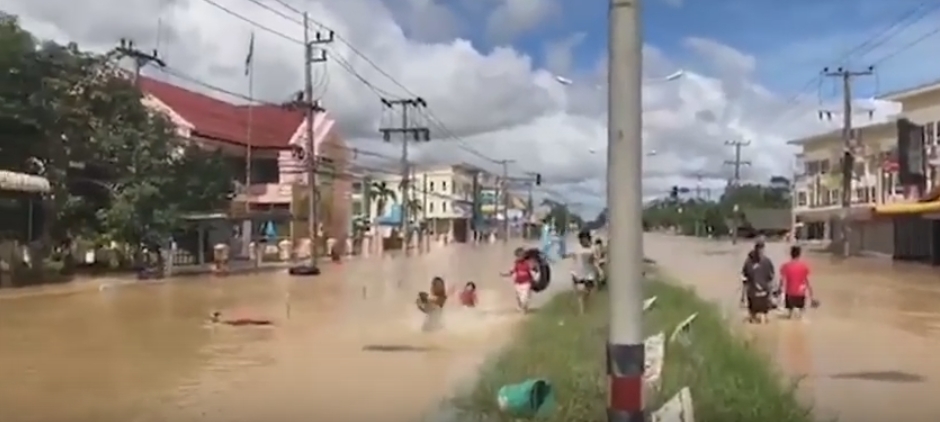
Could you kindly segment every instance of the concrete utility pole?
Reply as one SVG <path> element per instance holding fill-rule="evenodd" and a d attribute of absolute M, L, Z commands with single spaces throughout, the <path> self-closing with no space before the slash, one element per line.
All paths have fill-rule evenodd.
<path fill-rule="evenodd" d="M 126 38 L 121 38 L 118 46 L 115 50 L 120 58 L 131 58 L 134 62 L 134 72 L 133 81 L 135 85 L 139 85 L 139 77 L 144 67 L 150 64 L 155 64 L 162 68 L 166 67 L 166 63 L 159 57 L 157 49 L 152 50 L 149 54 L 136 48 L 134 41 Z"/>
<path fill-rule="evenodd" d="M 504 160 L 497 160 L 494 162 L 502 166 L 502 174 L 500 182 L 498 185 L 496 199 L 497 203 L 502 202 L 503 221 L 501 226 L 502 236 L 503 243 L 508 243 L 509 231 L 509 218 L 508 214 L 510 202 L 509 191 L 509 182 L 508 168 L 509 164 L 515 163 L 515 160 L 502 159 Z M 499 212 L 499 204 L 496 204 L 496 215 L 498 218 Z"/>
<path fill-rule="evenodd" d="M 430 129 L 413 125 L 409 119 L 409 111 L 418 111 L 428 106 L 425 100 L 419 97 L 410 99 L 381 99 L 381 103 L 388 109 L 401 108 L 401 121 L 399 127 L 387 127 L 379 129 L 386 142 L 390 142 L 393 134 L 402 134 L 401 165 L 401 219 L 401 225 L 403 245 L 403 249 L 408 255 L 412 232 L 409 226 L 409 214 L 408 209 L 410 202 L 410 175 L 409 152 L 408 146 L 410 141 L 421 142 L 430 142 Z"/>
<path fill-rule="evenodd" d="M 308 202 L 308 227 L 309 233 L 311 266 L 316 266 L 319 253 L 318 241 L 319 233 L 319 215 L 318 206 L 319 193 L 317 183 L 318 161 L 319 157 L 316 151 L 315 135 L 314 131 L 316 114 L 323 111 L 318 101 L 313 99 L 313 63 L 327 62 L 326 52 L 316 46 L 333 42 L 334 36 L 333 30 L 325 33 L 316 30 L 311 41 L 309 30 L 310 23 L 308 14 L 305 12 L 303 16 L 304 28 L 304 48 L 305 80 L 304 99 L 306 107 L 306 159 L 308 178 L 309 195 Z"/>
<path fill-rule="evenodd" d="M 856 143 L 853 135 L 852 124 L 853 107 L 852 100 L 852 81 L 854 77 L 873 75 L 874 68 L 870 66 L 865 71 L 854 71 L 840 67 L 833 70 L 829 68 L 823 68 L 823 76 L 840 78 L 842 82 L 843 94 L 843 125 L 842 129 L 843 151 L 841 174 L 841 211 L 840 220 L 842 255 L 847 258 L 851 253 L 849 238 L 850 228 L 848 223 L 851 204 L 852 184 Z M 832 113 L 826 113 L 828 117 Z"/>
<path fill-rule="evenodd" d="M 643 160 L 642 131 L 642 49 L 641 0 L 609 0 L 608 67 L 608 139 L 607 198 L 609 213 L 609 254 L 618 258 L 609 261 L 609 335 L 607 349 L 607 370 L 609 378 L 608 422 L 643 422 L 646 418 L 642 395 L 645 357 L 642 319 L 643 284 L 642 169 Z"/>
<path fill-rule="evenodd" d="M 428 236 L 429 232 L 428 221 L 428 177 L 427 172 L 423 172 L 422 177 L 422 207 L 421 209 L 422 213 L 421 236 L 421 242 L 423 245 L 424 251 L 429 251 L 430 247 Z"/>
<path fill-rule="evenodd" d="M 730 183 L 730 188 L 733 193 L 740 185 L 741 177 L 741 168 L 752 165 L 750 161 L 742 159 L 742 148 L 750 145 L 750 141 L 726 141 L 724 145 L 732 146 L 735 151 L 733 160 L 726 160 L 723 164 L 733 166 L 733 174 Z M 733 214 L 731 219 L 732 225 L 731 232 L 732 240 L 732 244 L 736 244 L 737 239 L 738 221 L 738 204 L 734 202 L 733 209 Z"/>

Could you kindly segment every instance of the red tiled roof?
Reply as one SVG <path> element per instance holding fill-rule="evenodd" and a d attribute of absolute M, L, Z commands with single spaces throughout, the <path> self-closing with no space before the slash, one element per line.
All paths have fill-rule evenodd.
<path fill-rule="evenodd" d="M 142 76 L 140 80 L 140 86 L 143 91 L 154 96 L 164 103 L 183 118 L 195 126 L 194 131 L 196 135 L 221 142 L 238 145 L 248 145 L 248 107 L 236 105 L 165 82 Z M 300 111 L 290 110 L 275 105 L 254 105 L 252 109 L 250 145 L 255 148 L 287 148 L 291 138 L 305 119 L 304 113 Z"/>

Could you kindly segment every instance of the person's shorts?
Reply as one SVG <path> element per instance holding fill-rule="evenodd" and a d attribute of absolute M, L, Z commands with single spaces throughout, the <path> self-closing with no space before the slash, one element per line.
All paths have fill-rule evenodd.
<path fill-rule="evenodd" d="M 805 309 L 806 305 L 806 296 L 796 296 L 786 295 L 784 302 L 785 308 L 789 310 L 797 309 L 801 310 Z"/>
<path fill-rule="evenodd" d="M 579 291 L 588 292 L 594 289 L 596 284 L 595 280 L 591 279 L 580 278 L 573 275 L 572 278 L 572 282 L 575 290 Z"/>
<path fill-rule="evenodd" d="M 747 298 L 748 312 L 753 315 L 758 314 L 766 314 L 771 310 L 772 306 L 771 298 L 769 294 L 757 295 L 753 294 L 749 294 Z"/>
<path fill-rule="evenodd" d="M 527 303 L 531 295 L 532 288 L 531 284 L 527 283 L 518 283 L 514 285 L 515 287 L 516 295 L 518 300 L 523 303 Z"/>

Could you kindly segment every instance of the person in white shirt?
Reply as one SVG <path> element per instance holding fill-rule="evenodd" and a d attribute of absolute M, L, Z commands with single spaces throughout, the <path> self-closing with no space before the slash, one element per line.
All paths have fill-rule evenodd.
<path fill-rule="evenodd" d="M 578 306 L 581 313 L 585 312 L 589 298 L 596 286 L 597 278 L 597 269 L 594 249 L 592 243 L 591 235 L 589 231 L 584 230 L 578 233 L 578 245 L 572 255 L 575 261 L 572 273 L 572 279 L 575 289 L 578 293 Z"/>

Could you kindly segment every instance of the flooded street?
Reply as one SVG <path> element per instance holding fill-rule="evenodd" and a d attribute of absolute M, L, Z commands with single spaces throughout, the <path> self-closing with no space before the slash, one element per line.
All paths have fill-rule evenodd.
<path fill-rule="evenodd" d="M 39 295 L 0 299 L 0 392 L 0 420 L 6 422 L 63 420 L 90 421 L 191 421 L 322 420 L 350 421 L 368 418 L 408 422 L 418 420 L 450 392 L 459 381 L 475 374 L 485 355 L 507 341 L 509 324 L 517 320 L 511 284 L 498 276 L 510 266 L 512 245 L 454 245 L 409 258 L 359 258 L 337 265 L 328 265 L 320 277 L 292 277 L 283 272 L 120 286 L 65 295 Z M 430 333 L 421 331 L 422 318 L 412 305 L 416 291 L 426 289 L 434 275 L 443 276 L 453 288 L 472 280 L 480 287 L 481 309 L 458 310 L 456 297 L 449 301 L 442 330 Z M 232 316 L 273 319 L 274 327 L 235 327 L 207 324 L 207 316 L 215 309 Z"/>
<path fill-rule="evenodd" d="M 940 401 L 934 399 L 933 392 L 940 388 L 940 360 L 936 356 L 940 346 L 940 271 L 922 266 L 899 264 L 879 259 L 834 260 L 827 255 L 808 255 L 812 268 L 811 280 L 822 306 L 809 312 L 804 322 L 775 319 L 768 325 L 747 327 L 764 350 L 768 351 L 786 374 L 800 380 L 799 394 L 812 406 L 818 420 L 830 420 L 835 417 L 845 421 L 892 420 L 929 420 L 940 411 Z M 744 315 L 738 305 L 741 267 L 746 251 L 753 245 L 745 241 L 734 247 L 730 243 L 647 233 L 645 240 L 646 254 L 686 284 L 695 287 L 702 297 L 718 302 L 729 316 Z M 788 245 L 770 243 L 767 254 L 779 268 L 788 256 Z"/>

